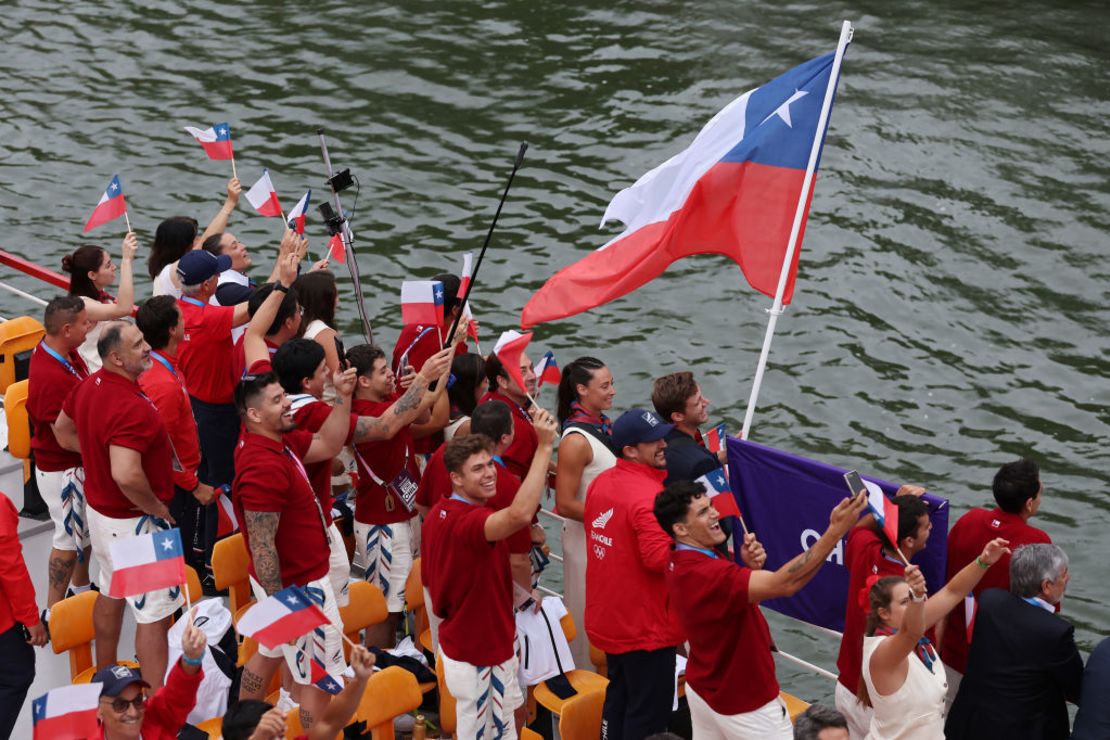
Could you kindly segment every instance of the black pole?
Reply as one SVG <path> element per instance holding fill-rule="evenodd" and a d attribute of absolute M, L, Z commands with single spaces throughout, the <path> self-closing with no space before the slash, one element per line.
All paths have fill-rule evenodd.
<path fill-rule="evenodd" d="M 475 265 L 471 279 L 461 300 L 459 314 L 455 319 L 447 336 L 447 341 L 452 342 L 463 315 L 463 310 L 466 305 L 477 279 L 478 273 L 504 204 L 516 173 L 522 164 L 528 146 L 527 142 L 522 142 L 518 151 L 513 168 L 509 176 L 504 190 Z"/>

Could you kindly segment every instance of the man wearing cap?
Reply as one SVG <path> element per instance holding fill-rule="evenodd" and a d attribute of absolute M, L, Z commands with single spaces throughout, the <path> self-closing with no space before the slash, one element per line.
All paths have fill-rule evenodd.
<path fill-rule="evenodd" d="M 175 738 L 195 705 L 197 690 L 204 676 L 201 666 L 206 645 L 205 633 L 190 623 L 182 635 L 183 656 L 170 671 L 164 686 L 156 690 L 152 696 L 146 698 L 144 690 L 150 688 L 137 669 L 117 663 L 100 670 L 92 677 L 92 682 L 103 684 L 97 713 L 100 721 L 100 733 L 95 737 L 110 740 L 141 738 L 148 740 Z"/>
<path fill-rule="evenodd" d="M 674 428 L 646 409 L 629 409 L 613 424 L 613 447 L 621 452 L 616 466 L 598 475 L 587 489 L 584 517 L 587 541 L 585 628 L 591 644 L 607 654 L 609 680 L 603 711 L 603 736 L 613 740 L 638 739 L 667 730 L 673 699 L 676 646 L 684 639 L 676 619 L 668 610 L 664 572 L 670 556 L 670 537 L 662 530 L 653 513 L 654 500 L 666 479 L 665 438 Z"/>

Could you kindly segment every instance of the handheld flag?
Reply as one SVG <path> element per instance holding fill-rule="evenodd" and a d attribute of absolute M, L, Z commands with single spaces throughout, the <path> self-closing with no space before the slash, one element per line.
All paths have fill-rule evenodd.
<path fill-rule="evenodd" d="M 532 332 L 522 334 L 514 330 L 509 330 L 502 333 L 495 346 L 493 352 L 501 362 L 506 372 L 522 392 L 528 395 L 528 390 L 525 384 L 521 370 L 521 356 L 532 338 Z"/>
<path fill-rule="evenodd" d="M 85 225 L 82 232 L 86 233 L 108 222 L 126 214 L 126 205 L 118 175 L 114 175 L 108 185 Z"/>
<path fill-rule="evenodd" d="M 898 549 L 899 514 L 897 505 L 883 494 L 882 490 L 878 485 L 867 480 L 862 480 L 868 492 L 868 509 L 875 518 L 880 528 L 889 540 L 890 544 Z"/>
<path fill-rule="evenodd" d="M 196 141 L 200 143 L 211 160 L 229 160 L 234 158 L 232 142 L 229 125 L 225 122 L 216 124 L 204 130 L 189 126 L 184 126 L 185 130 L 194 137 Z"/>
<path fill-rule="evenodd" d="M 318 658 L 313 657 L 311 661 L 311 672 L 310 679 L 313 684 L 330 695 L 335 695 L 340 693 L 343 688 L 342 684 L 339 682 L 327 672 L 324 666 Z"/>
<path fill-rule="evenodd" d="M 741 512 L 725 476 L 723 468 L 718 468 L 696 479 L 695 483 L 700 483 L 705 487 L 707 494 L 720 516 L 730 516 L 741 517 Z"/>
<path fill-rule="evenodd" d="M 724 446 L 727 434 L 726 425 L 722 423 L 710 429 L 706 436 L 706 447 L 708 451 L 717 454 Z"/>
<path fill-rule="evenodd" d="M 186 582 L 186 574 L 182 543 L 179 529 L 174 528 L 114 541 L 109 545 L 112 564 L 112 574 L 108 596 L 120 598 L 139 595 L 163 588 L 178 586 Z"/>
<path fill-rule="evenodd" d="M 309 206 L 311 194 L 310 188 L 295 205 L 288 215 L 288 222 L 289 228 L 300 235 L 304 234 L 306 215 Z"/>
<path fill-rule="evenodd" d="M 251 637 L 269 649 L 274 649 L 278 646 L 295 640 L 329 621 L 326 615 L 309 597 L 304 590 L 296 586 L 290 586 L 258 602 L 245 612 L 236 627 L 241 635 Z"/>
<path fill-rule="evenodd" d="M 663 273 L 673 261 L 696 254 L 721 254 L 735 261 L 752 287 L 769 296 L 775 295 L 815 139 L 826 132 L 817 130 L 826 90 L 837 81 L 831 78 L 836 54 L 830 53 L 803 64 L 732 101 L 706 124 L 690 145 L 616 195 L 609 204 L 601 224 L 615 219 L 626 224 L 623 232 L 596 251 L 552 276 L 522 311 L 521 325 L 524 329 L 546 321 L 575 315 L 630 293 Z M 799 249 L 795 251 L 782 303 L 791 301 Z M 801 243 L 808 206 L 806 202 L 797 243 Z"/>
<path fill-rule="evenodd" d="M 341 233 L 337 233 L 330 238 L 328 246 L 330 258 L 340 264 L 346 264 L 346 258 L 345 247 Z"/>
<path fill-rule="evenodd" d="M 977 611 L 977 603 L 974 594 L 967 594 L 964 599 L 964 615 L 965 619 L 967 643 L 971 645 L 975 618 Z"/>
<path fill-rule="evenodd" d="M 460 276 L 460 286 L 456 297 L 461 300 L 466 294 L 471 282 L 473 263 L 473 252 L 466 252 L 463 256 L 463 263 L 462 272 Z"/>
<path fill-rule="evenodd" d="M 229 536 L 240 529 L 238 520 L 231 501 L 230 488 L 225 485 L 218 488 L 217 504 L 217 539 Z"/>
<path fill-rule="evenodd" d="M 269 217 L 281 217 L 282 209 L 267 169 L 263 173 L 259 180 L 246 192 L 246 198 L 261 215 Z"/>
<path fill-rule="evenodd" d="M 69 685 L 54 689 L 35 699 L 32 704 L 33 734 L 34 740 L 65 740 L 97 737 L 100 731 L 97 716 L 100 694 L 103 687 L 102 682 Z"/>
<path fill-rule="evenodd" d="M 438 281 L 403 281 L 401 291 L 402 313 L 402 323 L 406 325 L 415 324 L 442 326 L 444 322 L 444 293 L 443 284 Z"/>
<path fill-rule="evenodd" d="M 535 368 L 535 373 L 537 377 L 537 387 L 541 386 L 546 382 L 554 384 L 558 384 L 561 379 L 561 374 L 552 351 L 547 351 Z"/>

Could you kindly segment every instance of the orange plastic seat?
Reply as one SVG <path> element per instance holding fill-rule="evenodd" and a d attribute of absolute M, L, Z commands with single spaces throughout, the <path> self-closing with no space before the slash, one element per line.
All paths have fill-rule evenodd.
<path fill-rule="evenodd" d="M 791 722 L 794 723 L 797 716 L 806 710 L 810 705 L 809 703 L 788 693 L 780 691 L 779 697 L 786 705 Z"/>
<path fill-rule="evenodd" d="M 194 604 L 204 598 L 204 595 L 199 576 L 195 568 L 191 566 L 186 565 L 187 586 L 187 590 L 190 601 Z"/>
<path fill-rule="evenodd" d="M 344 631 L 349 640 L 357 644 L 362 644 L 361 631 L 367 628 L 386 621 L 389 614 L 386 599 L 380 588 L 365 581 L 357 581 L 350 584 L 349 595 L 349 604 L 339 609 Z M 350 645 L 344 642 L 345 659 L 350 660 Z"/>
<path fill-rule="evenodd" d="M 8 446 L 9 452 L 13 457 L 24 460 L 29 459 L 31 434 L 29 418 L 26 408 L 29 384 L 27 379 L 10 384 L 4 396 L 4 410 L 8 428 Z"/>
<path fill-rule="evenodd" d="M 96 671 L 92 655 L 92 645 L 95 635 L 93 620 L 93 608 L 99 593 L 92 591 L 87 591 L 57 602 L 51 607 L 49 623 L 52 649 L 56 655 L 68 651 L 70 661 L 71 683 L 88 683 Z M 120 663 L 137 668 L 138 664 L 132 661 L 119 661 Z"/>
<path fill-rule="evenodd" d="M 589 643 L 589 655 L 591 663 L 595 666 L 596 672 L 600 675 L 607 677 L 607 655 L 602 651 Z"/>
<path fill-rule="evenodd" d="M 229 609 L 233 615 L 233 620 L 237 622 L 242 607 L 253 601 L 249 580 L 249 556 L 242 533 L 237 533 L 215 543 L 212 559 L 214 581 L 217 589 L 229 589 Z"/>
<path fill-rule="evenodd" d="M 559 721 L 559 733 L 563 740 L 596 740 L 601 734 L 602 712 L 606 693 L 603 689 L 573 696 L 564 703 Z"/>
<path fill-rule="evenodd" d="M 609 682 L 607 678 L 592 671 L 581 669 L 576 669 L 566 673 L 566 678 L 579 694 L 585 694 L 600 691 L 604 692 Z M 547 709 L 556 716 L 561 716 L 563 707 L 567 700 L 562 699 L 549 690 L 544 681 L 532 688 L 532 694 L 536 702 Z M 576 627 L 572 615 L 568 613 L 559 621 L 568 642 L 572 641 L 577 633 Z"/>
<path fill-rule="evenodd" d="M 9 387 L 18 381 L 26 379 L 28 375 L 30 357 L 35 347 L 45 335 L 45 329 L 39 321 L 29 316 L 22 316 L 0 323 L 0 394 L 6 394 Z"/>
<path fill-rule="evenodd" d="M 219 740 L 222 736 L 222 717 L 216 717 L 200 723 L 195 727 L 200 730 L 208 734 L 210 740 Z"/>
<path fill-rule="evenodd" d="M 420 636 L 429 626 L 423 590 L 420 558 L 416 558 L 413 562 L 405 587 L 406 606 L 413 615 L 414 619 L 414 625 L 413 634 Z"/>
<path fill-rule="evenodd" d="M 391 740 L 394 736 L 393 721 L 396 717 L 418 709 L 423 701 L 423 694 L 413 674 L 397 666 L 390 666 L 370 677 L 356 712 L 356 720 L 366 722 L 374 740 Z"/>
<path fill-rule="evenodd" d="M 527 727 L 521 728 L 520 740 L 542 740 L 542 735 Z"/>
<path fill-rule="evenodd" d="M 450 692 L 445 681 L 442 654 L 438 653 L 436 661 L 436 671 L 439 699 L 439 719 L 441 734 L 449 735 L 457 730 L 457 718 L 456 701 Z"/>

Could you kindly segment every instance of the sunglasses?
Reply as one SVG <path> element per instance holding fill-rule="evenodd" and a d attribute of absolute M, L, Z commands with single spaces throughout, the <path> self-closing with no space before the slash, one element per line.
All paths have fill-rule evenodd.
<path fill-rule="evenodd" d="M 131 700 L 127 700 L 122 698 L 115 698 L 111 700 L 111 708 L 118 714 L 123 714 L 127 712 L 130 707 L 134 707 L 136 711 L 143 711 L 145 708 L 145 696 L 141 693 Z"/>

